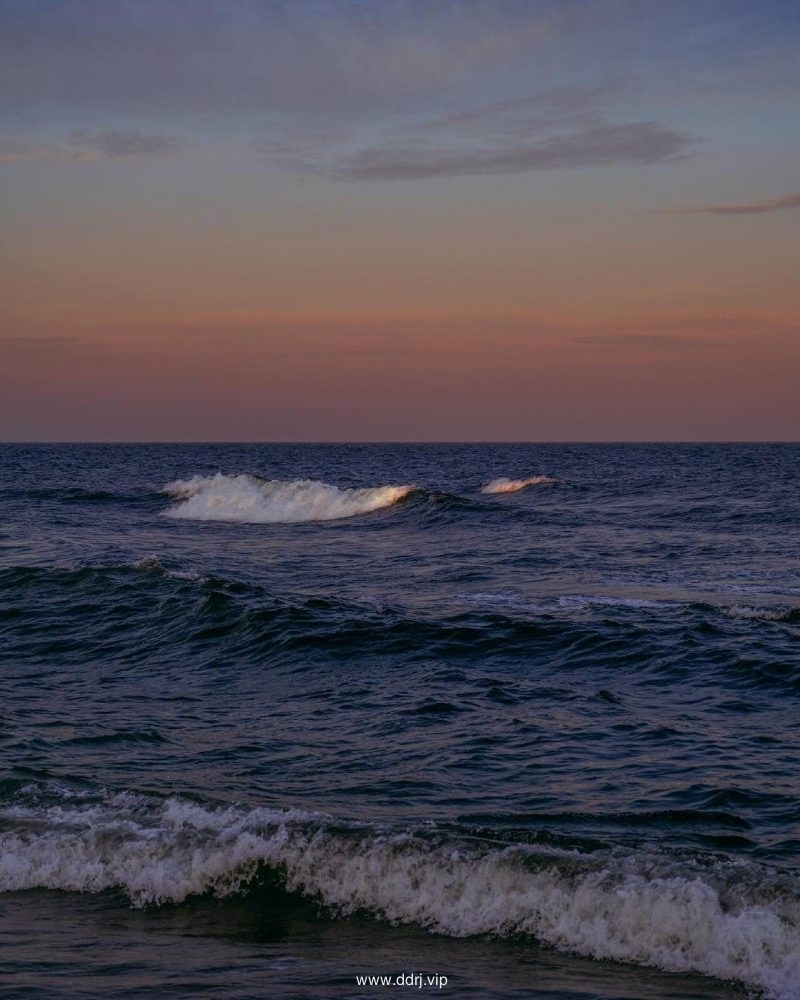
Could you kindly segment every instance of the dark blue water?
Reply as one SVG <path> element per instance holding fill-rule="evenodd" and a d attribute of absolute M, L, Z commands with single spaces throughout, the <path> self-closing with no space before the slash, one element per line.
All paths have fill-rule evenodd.
<path fill-rule="evenodd" d="M 800 998 L 800 446 L 371 445 L 47 446 L 0 446 L 0 977 L 3 997 L 362 997 L 387 995 L 387 988 L 357 985 L 357 975 L 446 975 L 447 986 L 411 985 L 418 994 L 502 998 Z"/>

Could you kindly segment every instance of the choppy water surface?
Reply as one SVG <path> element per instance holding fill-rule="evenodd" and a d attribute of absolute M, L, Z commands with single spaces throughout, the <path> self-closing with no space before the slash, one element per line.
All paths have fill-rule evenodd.
<path fill-rule="evenodd" d="M 480 998 L 800 998 L 800 491 L 800 446 L 187 445 L 183 446 L 0 446 L 0 977 L 4 996 L 148 996 L 155 984 L 169 996 L 386 996 L 386 988 L 355 985 L 357 974 L 446 974 L 449 985 L 416 992 Z"/>

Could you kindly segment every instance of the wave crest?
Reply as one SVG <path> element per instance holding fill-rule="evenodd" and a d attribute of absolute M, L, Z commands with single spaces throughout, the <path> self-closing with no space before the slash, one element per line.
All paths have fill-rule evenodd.
<path fill-rule="evenodd" d="M 333 485 L 308 479 L 291 481 L 267 480 L 249 474 L 227 475 L 218 473 L 213 476 L 196 476 L 188 480 L 178 480 L 165 486 L 163 491 L 181 503 L 165 512 L 167 516 L 181 519 L 253 523 L 295 523 L 341 519 L 372 512 L 392 506 L 413 491 L 414 487 L 409 485 L 388 485 L 369 488 L 341 489 Z"/>
<path fill-rule="evenodd" d="M 800 907 L 796 875 L 778 873 L 749 862 L 694 861 L 656 853 L 607 851 L 588 853 L 454 837 L 433 830 L 395 832 L 364 825 L 335 823 L 330 817 L 294 811 L 204 806 L 177 798 L 162 800 L 129 793 L 108 793 L 102 796 L 62 796 L 56 805 L 45 806 L 39 801 L 3 809 L 4 831 L 0 837 L 0 891 L 42 888 L 96 892 L 121 888 L 135 904 L 179 903 L 191 896 L 211 892 L 221 897 L 243 892 L 264 868 L 277 874 L 286 890 L 303 892 L 338 914 L 366 913 L 396 923 L 414 923 L 448 936 L 525 934 L 555 947 L 595 958 L 638 963 L 676 972 L 693 971 L 758 986 L 777 998 L 797 997 L 796 984 L 800 979 Z"/>
<path fill-rule="evenodd" d="M 544 475 L 541 475 L 515 480 L 503 477 L 497 478 L 484 485 L 480 488 L 479 492 L 486 494 L 499 494 L 520 491 L 530 486 L 539 485 L 551 485 L 556 483 L 555 479 Z"/>

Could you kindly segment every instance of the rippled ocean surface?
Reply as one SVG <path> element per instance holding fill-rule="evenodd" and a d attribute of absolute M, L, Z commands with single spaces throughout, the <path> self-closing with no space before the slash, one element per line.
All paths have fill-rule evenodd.
<path fill-rule="evenodd" d="M 504 998 L 798 998 L 800 979 L 800 445 L 412 445 L 0 446 L 0 993 L 5 997 L 365 997 L 398 995 Z M 359 986 L 356 976 L 447 976 L 447 985 Z"/>

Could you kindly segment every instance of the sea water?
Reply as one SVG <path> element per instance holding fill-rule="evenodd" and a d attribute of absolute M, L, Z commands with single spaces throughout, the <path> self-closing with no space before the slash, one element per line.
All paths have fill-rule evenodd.
<path fill-rule="evenodd" d="M 370 997 L 396 994 L 506 998 L 798 998 L 800 990 L 800 446 L 787 445 L 0 445 L 0 994 L 4 997 Z"/>

